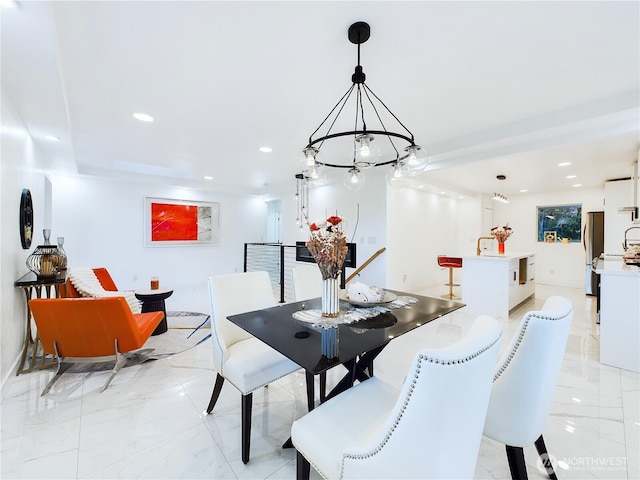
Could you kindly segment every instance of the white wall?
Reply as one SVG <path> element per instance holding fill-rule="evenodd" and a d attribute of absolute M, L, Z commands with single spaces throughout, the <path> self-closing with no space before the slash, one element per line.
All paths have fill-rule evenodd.
<path fill-rule="evenodd" d="M 45 195 L 45 178 L 42 172 L 42 153 L 38 152 L 29 134 L 16 113 L 10 100 L 2 90 L 0 142 L 1 146 L 0 155 L 1 160 L 0 179 L 0 226 L 0 380 L 3 386 L 10 376 L 14 375 L 24 339 L 26 323 L 25 298 L 23 291 L 14 287 L 14 282 L 28 271 L 25 264 L 27 257 L 42 240 L 42 231 L 44 227 Z M 22 249 L 19 231 L 19 208 L 22 188 L 30 189 L 34 206 L 34 233 L 32 245 L 27 251 Z M 3 387 L 2 396 L 6 392 Z"/>
<path fill-rule="evenodd" d="M 536 253 L 536 283 L 581 288 L 585 287 L 585 269 L 586 261 L 584 248 L 581 242 L 567 244 L 557 243 L 551 244 L 537 241 L 537 206 L 543 206 L 577 204 L 581 204 L 583 214 L 590 211 L 604 211 L 604 189 L 582 189 L 576 188 L 562 192 L 557 192 L 544 194 L 509 196 L 510 204 L 495 203 L 494 217 L 496 224 L 504 225 L 508 222 L 515 232 L 505 244 L 506 253 L 512 252 L 531 252 Z M 585 216 L 583 215 L 583 228 Z"/>
<path fill-rule="evenodd" d="M 168 310 L 209 311 L 206 283 L 209 275 L 243 271 L 243 243 L 265 241 L 267 226 L 267 204 L 261 199 L 189 189 L 119 181 L 90 177 L 57 175 L 52 177 L 53 192 L 52 237 L 64 236 L 64 247 L 68 257 L 68 267 L 106 267 L 121 290 L 148 288 L 150 276 L 160 276 L 161 287 L 173 288 L 174 293 L 166 302 Z M 175 246 L 171 247 L 144 247 L 144 200 L 146 196 L 171 199 L 220 202 L 220 245 Z"/>
<path fill-rule="evenodd" d="M 388 203 L 387 236 L 388 240 L 387 269 L 387 288 L 411 292 L 445 283 L 448 273 L 437 265 L 437 255 L 460 255 L 459 239 L 461 235 L 459 228 L 460 210 L 459 201 L 440 195 L 415 189 L 402 187 L 393 187 L 388 190 Z M 468 213 L 476 208 L 471 200 L 469 205 L 465 205 L 465 216 L 473 217 Z"/>
<path fill-rule="evenodd" d="M 355 192 L 348 191 L 340 182 L 320 187 L 310 187 L 309 200 L 310 221 L 324 221 L 328 216 L 337 214 L 345 219 L 344 229 L 349 242 L 357 243 L 357 266 L 361 265 L 379 249 L 387 246 L 387 250 L 361 272 L 359 280 L 369 285 L 376 285 L 384 287 L 387 285 L 386 259 L 389 249 L 387 234 L 386 182 L 383 175 L 367 171 L 367 183 L 362 190 Z M 308 228 L 299 228 L 296 224 L 296 202 L 291 194 L 283 198 L 282 209 L 282 240 L 284 244 L 293 244 L 297 241 L 306 241 L 309 234 Z M 347 276 L 354 270 L 347 269 Z M 292 193 L 296 187 L 292 181 Z"/>

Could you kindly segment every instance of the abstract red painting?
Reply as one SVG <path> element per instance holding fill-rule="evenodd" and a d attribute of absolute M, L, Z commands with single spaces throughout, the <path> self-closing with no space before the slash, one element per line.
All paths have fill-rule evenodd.
<path fill-rule="evenodd" d="M 208 244 L 219 244 L 219 203 L 191 201 L 174 200 L 146 197 L 145 202 L 145 216 L 146 220 L 145 233 L 145 246 L 170 246 Z"/>
<path fill-rule="evenodd" d="M 151 203 L 151 241 L 194 241 L 198 239 L 198 207 L 194 205 L 180 205 L 164 203 Z"/>

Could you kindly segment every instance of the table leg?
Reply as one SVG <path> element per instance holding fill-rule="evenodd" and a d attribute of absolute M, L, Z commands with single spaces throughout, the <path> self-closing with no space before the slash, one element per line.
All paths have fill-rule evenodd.
<path fill-rule="evenodd" d="M 29 305 L 29 301 L 33 298 L 33 288 L 36 293 L 36 298 L 41 298 L 42 290 L 42 286 L 25 286 L 23 289 L 26 299 L 26 323 L 24 343 L 22 352 L 16 375 L 51 367 L 56 365 L 55 360 L 43 351 L 35 325 L 32 329 L 32 316 Z M 50 299 L 51 291 L 50 286 L 44 290 Z M 40 361 L 37 360 L 40 355 Z"/>
<path fill-rule="evenodd" d="M 307 395 L 308 411 L 312 411 L 315 406 L 315 393 L 314 391 L 315 387 L 315 383 L 314 374 L 306 370 L 306 387 Z"/>

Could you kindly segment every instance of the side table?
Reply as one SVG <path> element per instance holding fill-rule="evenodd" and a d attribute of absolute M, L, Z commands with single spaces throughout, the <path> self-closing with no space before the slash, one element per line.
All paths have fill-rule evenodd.
<path fill-rule="evenodd" d="M 158 290 L 135 290 L 135 297 L 142 301 L 142 313 L 160 311 L 164 312 L 164 318 L 156 328 L 152 334 L 152 336 L 158 335 L 166 332 L 168 328 L 166 314 L 166 309 L 164 300 L 172 296 L 173 290 L 160 289 Z"/>
<path fill-rule="evenodd" d="M 52 293 L 55 293 L 55 297 L 66 297 L 66 272 L 63 271 L 54 277 L 50 277 L 44 278 L 36 276 L 33 272 L 29 272 L 14 282 L 15 288 L 22 288 L 25 294 L 26 302 L 26 323 L 24 343 L 21 357 L 17 371 L 17 375 L 51 367 L 57 365 L 53 358 L 47 355 L 42 351 L 36 325 L 33 321 L 29 305 L 29 301 L 33 298 L 42 298 L 43 291 L 47 298 L 52 298 Z"/>

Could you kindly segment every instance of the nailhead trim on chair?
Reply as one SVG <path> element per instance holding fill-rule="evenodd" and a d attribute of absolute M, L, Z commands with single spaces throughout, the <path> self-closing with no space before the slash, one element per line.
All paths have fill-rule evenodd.
<path fill-rule="evenodd" d="M 213 331 L 213 334 L 220 345 L 224 345 L 221 341 L 218 331 L 216 322 L 213 313 L 210 316 L 210 324 Z M 221 353 L 220 358 L 220 372 L 217 373 L 219 373 L 224 377 L 223 371 L 224 359 L 224 353 Z M 213 303 L 212 305 L 212 311 L 213 309 Z"/>
<path fill-rule="evenodd" d="M 439 359 L 426 356 L 423 354 L 418 354 L 418 363 L 415 370 L 415 374 L 408 392 L 404 400 L 402 408 L 396 419 L 395 419 L 391 428 L 382 441 L 373 451 L 363 454 L 354 455 L 350 454 L 344 454 L 341 464 L 340 471 L 340 478 L 343 478 L 344 464 L 345 459 L 352 459 L 356 460 L 369 458 L 378 454 L 390 439 L 395 430 L 398 426 L 403 415 L 408 405 L 419 376 L 422 362 L 424 361 L 441 365 L 455 365 L 465 363 L 477 357 L 501 340 L 501 333 L 493 342 L 475 353 L 460 359 L 446 361 Z"/>
<path fill-rule="evenodd" d="M 240 388 L 223 375 L 225 374 L 222 372 L 224 363 L 224 355 L 221 355 L 220 363 L 221 367 L 221 372 L 217 372 L 236 388 L 238 390 L 245 395 L 252 392 L 257 390 L 263 387 L 268 384 L 259 386 L 247 392 L 243 392 Z M 218 340 L 221 345 L 222 343 L 218 334 L 218 330 L 216 326 L 216 323 L 212 315 L 210 315 L 210 323 L 213 329 L 213 333 Z M 290 374 L 287 373 L 275 379 L 274 379 L 269 382 L 270 383 L 274 382 Z"/>
<path fill-rule="evenodd" d="M 507 368 L 513 359 L 523 339 L 531 318 L 538 318 L 542 320 L 558 321 L 565 318 L 574 311 L 571 309 L 567 314 L 561 317 L 554 317 L 536 314 L 537 313 L 531 313 L 526 315 L 513 347 L 506 359 L 494 375 L 493 381 L 494 383 Z"/>

